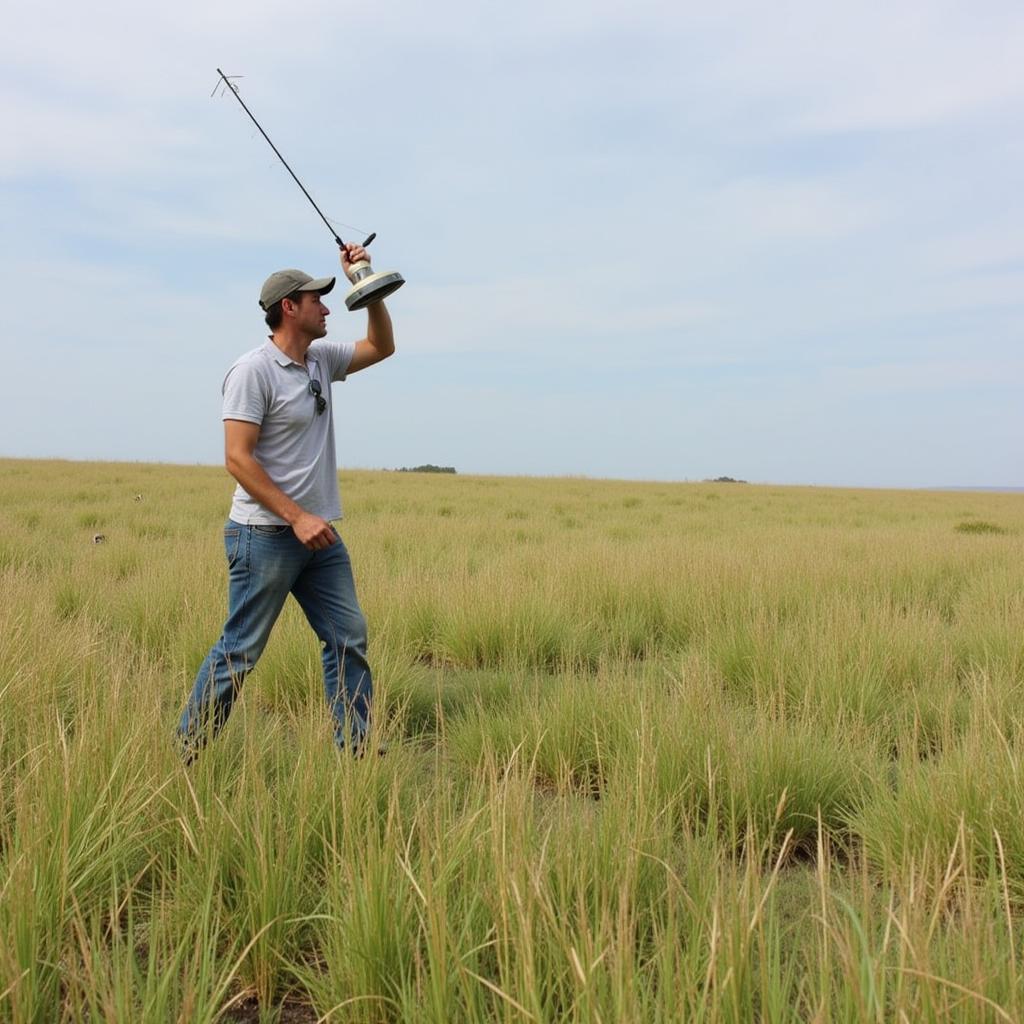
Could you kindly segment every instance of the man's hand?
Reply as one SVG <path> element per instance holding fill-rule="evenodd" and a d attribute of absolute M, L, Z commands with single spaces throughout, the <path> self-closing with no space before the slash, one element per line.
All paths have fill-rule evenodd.
<path fill-rule="evenodd" d="M 314 550 L 324 549 L 335 543 L 337 538 L 332 526 L 329 522 L 311 513 L 303 512 L 292 522 L 292 530 L 299 541 L 308 548 Z"/>
<path fill-rule="evenodd" d="M 346 244 L 340 251 L 341 264 L 346 275 L 351 282 L 351 268 L 353 264 L 362 261 L 370 262 L 369 255 L 363 246 L 351 242 Z"/>

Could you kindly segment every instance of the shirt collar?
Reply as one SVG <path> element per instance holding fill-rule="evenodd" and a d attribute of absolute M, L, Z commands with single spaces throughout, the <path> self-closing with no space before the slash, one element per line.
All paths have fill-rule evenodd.
<path fill-rule="evenodd" d="M 318 367 L 318 362 L 315 355 L 311 351 L 307 350 L 306 359 L 306 368 L 286 354 L 273 342 L 272 338 L 269 338 L 265 344 L 269 354 L 280 366 L 285 367 L 292 365 L 309 370 L 310 363 Z"/>

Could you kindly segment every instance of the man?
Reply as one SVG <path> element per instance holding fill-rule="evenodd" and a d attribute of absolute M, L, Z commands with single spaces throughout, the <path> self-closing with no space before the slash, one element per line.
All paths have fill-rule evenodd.
<path fill-rule="evenodd" d="M 240 358 L 229 370 L 222 386 L 226 468 L 238 483 L 224 533 L 229 572 L 229 609 L 222 635 L 202 663 L 177 729 L 184 759 L 190 762 L 206 740 L 224 725 L 247 673 L 256 665 L 289 592 L 296 598 L 322 645 L 325 695 L 334 720 L 335 745 L 361 755 L 367 742 L 372 694 L 371 672 L 366 657 L 366 623 L 358 603 L 349 555 L 332 521 L 341 517 L 330 385 L 394 354 L 392 322 L 382 301 L 368 307 L 367 337 L 354 343 L 325 341 L 327 309 L 321 298 L 334 288 L 335 277 L 315 279 L 296 269 L 272 273 L 262 288 L 259 302 L 272 333 L 267 342 Z M 346 276 L 354 263 L 369 259 L 363 247 L 350 243 L 340 253 Z"/>

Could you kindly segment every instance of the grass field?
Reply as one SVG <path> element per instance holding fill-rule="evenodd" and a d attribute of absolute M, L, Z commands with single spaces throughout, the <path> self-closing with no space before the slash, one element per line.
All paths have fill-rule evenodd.
<path fill-rule="evenodd" d="M 318 646 L 296 608 L 288 607 L 223 736 L 186 772 L 170 740 L 193 675 L 223 622 L 227 583 L 220 532 L 232 487 L 219 468 L 0 460 L 0 1021 L 351 1021 L 355 1022 L 1018 1021 L 1024 1018 L 1024 496 L 341 472 L 346 538 L 370 628 L 379 724 L 391 743 L 387 757 L 355 762 L 334 753 L 322 697 Z"/>

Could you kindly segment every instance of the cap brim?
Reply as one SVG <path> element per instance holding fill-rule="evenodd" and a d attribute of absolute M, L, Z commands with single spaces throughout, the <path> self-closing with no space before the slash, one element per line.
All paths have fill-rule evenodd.
<path fill-rule="evenodd" d="M 315 279 L 295 290 L 306 292 L 316 292 L 322 295 L 328 294 L 333 288 L 336 281 L 336 277 L 325 277 L 327 278 Z"/>

